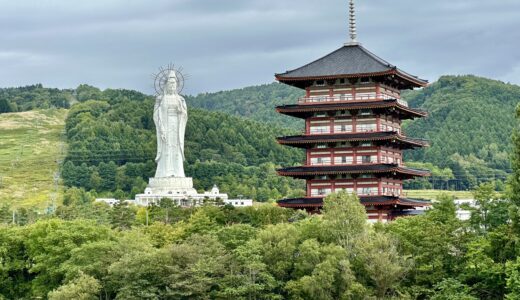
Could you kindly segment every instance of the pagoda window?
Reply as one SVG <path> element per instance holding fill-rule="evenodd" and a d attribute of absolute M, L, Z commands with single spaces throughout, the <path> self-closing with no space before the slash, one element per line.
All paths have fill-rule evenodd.
<path fill-rule="evenodd" d="M 310 133 L 313 134 L 330 133 L 330 126 L 310 126 Z"/>
<path fill-rule="evenodd" d="M 329 188 L 321 188 L 317 189 L 311 189 L 311 195 L 314 196 L 324 196 L 330 194 L 332 190 Z"/>
<path fill-rule="evenodd" d="M 360 83 L 363 84 L 369 83 L 371 82 L 370 78 L 366 77 L 362 78 L 360 78 Z"/>
<path fill-rule="evenodd" d="M 371 174 L 361 174 L 359 178 L 363 179 L 372 178 L 373 178 L 373 175 Z"/>
<path fill-rule="evenodd" d="M 372 143 L 370 142 L 363 142 L 359 145 L 362 147 L 371 147 L 372 145 Z"/>
<path fill-rule="evenodd" d="M 352 132 L 353 128 L 354 127 L 350 124 L 336 124 L 334 127 L 334 132 Z"/>
<path fill-rule="evenodd" d="M 357 188 L 357 193 L 360 195 L 375 195 L 379 192 L 378 191 L 377 187 L 364 187 L 360 188 Z"/>
<path fill-rule="evenodd" d="M 348 142 L 341 142 L 336 144 L 336 148 L 342 148 L 351 147 L 351 144 Z"/>
<path fill-rule="evenodd" d="M 327 148 L 327 144 L 317 144 L 316 148 L 321 149 Z"/>
<path fill-rule="evenodd" d="M 343 111 L 337 111 L 336 114 L 338 116 L 350 116 L 350 112 L 345 110 L 341 110 Z"/>
<path fill-rule="evenodd" d="M 314 116 L 317 117 L 327 117 L 327 114 L 323 112 L 317 112 L 319 113 L 315 113 Z"/>
<path fill-rule="evenodd" d="M 331 162 L 331 158 L 329 157 L 313 157 L 315 158 L 311 158 L 311 165 L 329 165 Z"/>
<path fill-rule="evenodd" d="M 372 157 L 370 156 L 363 156 L 359 157 L 361 161 L 361 163 L 371 163 L 372 161 Z"/>
<path fill-rule="evenodd" d="M 353 157 L 351 156 L 339 156 L 334 158 L 334 163 L 337 164 L 352 164 L 353 162 Z"/>
<path fill-rule="evenodd" d="M 339 192 L 344 191 L 350 194 L 351 194 L 355 191 L 354 190 L 353 188 L 337 188 L 336 187 L 335 192 Z"/>
<path fill-rule="evenodd" d="M 317 80 L 316 82 L 315 80 L 315 85 L 318 86 L 325 86 L 325 80 Z"/>
<path fill-rule="evenodd" d="M 349 174 L 341 174 L 339 177 L 339 179 L 352 179 L 352 176 Z"/>
<path fill-rule="evenodd" d="M 361 116 L 365 116 L 372 115 L 372 110 L 370 109 L 363 109 L 359 111 L 359 115 Z"/>
<path fill-rule="evenodd" d="M 377 126 L 374 124 L 368 123 L 370 124 L 358 124 L 356 127 L 357 132 L 367 132 L 376 131 Z"/>
<path fill-rule="evenodd" d="M 337 80 L 336 83 L 338 85 L 344 85 L 346 84 L 346 80 L 345 78 L 341 78 Z"/>
<path fill-rule="evenodd" d="M 321 176 L 316 176 L 315 179 L 318 180 L 327 180 L 329 179 L 327 175 L 323 175 Z"/>

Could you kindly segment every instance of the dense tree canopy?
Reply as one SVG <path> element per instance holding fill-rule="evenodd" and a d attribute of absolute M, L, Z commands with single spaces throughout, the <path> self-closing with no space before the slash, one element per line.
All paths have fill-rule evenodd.
<path fill-rule="evenodd" d="M 11 88 L 0 88 L 0 113 L 8 112 L 29 111 L 27 110 L 50 108 L 68 108 L 73 100 L 74 99 L 73 90 L 62 90 L 54 88 L 45 88 L 40 84 L 30 86 Z"/>
<path fill-rule="evenodd" d="M 457 178 L 464 180 L 467 186 L 474 186 L 481 182 L 505 178 L 510 171 L 509 154 L 511 149 L 510 136 L 514 121 L 514 110 L 520 98 L 520 87 L 510 84 L 473 76 L 444 76 L 428 87 L 422 90 L 409 93 L 404 96 L 411 106 L 426 109 L 429 113 L 429 117 L 409 123 L 404 126 L 405 132 L 411 136 L 429 139 L 432 147 L 417 151 L 410 152 L 408 158 L 419 161 L 430 162 L 443 168 L 450 167 Z"/>
<path fill-rule="evenodd" d="M 302 129 L 303 123 L 297 119 L 281 115 L 275 112 L 275 107 L 279 105 L 290 104 L 296 103 L 298 98 L 305 94 L 302 90 L 283 84 L 273 83 L 228 91 L 224 91 L 213 93 L 203 93 L 196 96 L 188 96 L 186 99 L 189 105 L 193 107 L 216 111 L 227 112 L 225 113 L 246 117 L 261 122 L 266 122 L 273 123 L 277 125 L 297 129 Z"/>
<path fill-rule="evenodd" d="M 267 204 L 244 208 L 205 206 L 194 208 L 180 208 L 165 200 L 149 208 L 118 205 L 110 209 L 106 204 L 92 202 L 90 194 L 80 189 L 70 189 L 67 205 L 58 208 L 55 212 L 23 225 L 0 225 L 0 298 L 13 299 L 39 298 L 60 299 L 333 299 L 503 299 L 518 299 L 519 292 L 518 232 L 508 219 L 507 212 L 493 205 L 472 213 L 472 218 L 486 222 L 481 216 L 500 215 L 491 225 L 482 226 L 478 222 L 457 220 L 454 200 L 443 195 L 425 215 L 399 219 L 389 224 L 368 225 L 364 208 L 357 197 L 343 192 L 325 198 L 325 208 L 322 216 L 310 216 L 304 213 Z M 497 199 L 486 199 L 490 188 L 483 186 L 476 192 L 481 202 L 493 203 Z"/>

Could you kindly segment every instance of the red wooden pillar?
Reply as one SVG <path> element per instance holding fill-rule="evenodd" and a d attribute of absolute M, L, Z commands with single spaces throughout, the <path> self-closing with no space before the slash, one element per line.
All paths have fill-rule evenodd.
<path fill-rule="evenodd" d="M 305 124 L 306 124 L 305 127 L 305 132 L 306 134 L 310 134 L 310 119 L 306 119 Z"/>
<path fill-rule="evenodd" d="M 306 93 L 306 97 L 310 97 L 310 87 L 308 87 L 305 89 Z"/>
<path fill-rule="evenodd" d="M 379 114 L 376 118 L 376 131 L 379 132 L 381 131 L 381 117 Z"/>
<path fill-rule="evenodd" d="M 376 85 L 376 98 L 378 99 L 382 98 L 381 95 L 381 90 L 380 85 L 378 82 Z"/>

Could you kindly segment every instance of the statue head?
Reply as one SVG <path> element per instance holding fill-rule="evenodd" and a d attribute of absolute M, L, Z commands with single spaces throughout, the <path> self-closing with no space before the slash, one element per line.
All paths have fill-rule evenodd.
<path fill-rule="evenodd" d="M 176 94 L 178 93 L 177 88 L 177 78 L 176 73 L 174 70 L 170 70 L 168 74 L 168 75 L 165 88 L 165 94 Z"/>

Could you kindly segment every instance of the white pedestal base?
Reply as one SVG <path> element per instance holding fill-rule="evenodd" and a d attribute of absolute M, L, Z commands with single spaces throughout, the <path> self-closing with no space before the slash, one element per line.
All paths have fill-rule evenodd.
<path fill-rule="evenodd" d="M 193 187 L 193 181 L 191 177 L 168 177 L 164 178 L 150 178 L 148 187 L 145 190 L 145 194 L 156 194 L 179 195 L 187 196 L 198 193 Z"/>
<path fill-rule="evenodd" d="M 135 205 L 147 206 L 153 204 L 158 204 L 161 199 L 166 198 L 173 200 L 176 205 L 183 206 L 194 206 L 201 205 L 205 199 L 209 199 L 213 200 L 220 199 L 223 201 L 228 200 L 228 195 L 219 193 L 218 188 L 214 187 L 211 191 L 200 194 L 193 188 L 193 181 L 191 177 L 168 177 L 164 178 L 150 178 L 149 183 L 143 194 L 137 194 L 135 200 Z"/>

